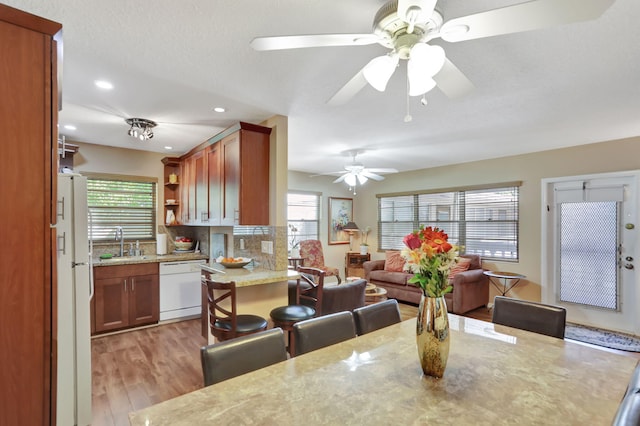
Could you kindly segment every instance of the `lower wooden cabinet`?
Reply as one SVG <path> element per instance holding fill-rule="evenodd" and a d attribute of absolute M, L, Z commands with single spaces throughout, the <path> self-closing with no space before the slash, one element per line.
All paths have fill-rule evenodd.
<path fill-rule="evenodd" d="M 92 334 L 94 334 L 156 323 L 159 321 L 159 272 L 157 263 L 148 263 L 144 264 L 107 266 L 94 267 L 94 278 L 95 292 L 92 302 Z"/>

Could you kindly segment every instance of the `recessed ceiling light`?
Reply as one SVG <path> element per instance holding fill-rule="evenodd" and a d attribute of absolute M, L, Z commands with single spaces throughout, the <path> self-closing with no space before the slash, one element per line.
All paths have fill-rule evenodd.
<path fill-rule="evenodd" d="M 168 150 L 172 150 L 174 148 L 170 146 L 165 146 L 164 149 Z"/>
<path fill-rule="evenodd" d="M 222 113 L 226 111 L 227 110 L 223 107 L 215 107 L 214 106 L 213 111 L 220 113 Z"/>
<path fill-rule="evenodd" d="M 97 80 L 96 79 L 95 84 L 97 87 L 102 89 L 109 90 L 113 89 L 113 84 L 107 81 L 101 80 Z"/>
<path fill-rule="evenodd" d="M 64 125 L 64 128 L 68 130 L 75 130 L 77 129 L 76 126 L 70 125 Z"/>

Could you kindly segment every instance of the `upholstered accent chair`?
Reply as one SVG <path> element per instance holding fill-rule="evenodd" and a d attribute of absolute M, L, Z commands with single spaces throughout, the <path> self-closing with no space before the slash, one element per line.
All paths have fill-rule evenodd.
<path fill-rule="evenodd" d="M 341 281 L 338 268 L 325 265 L 322 245 L 319 240 L 302 240 L 300 243 L 300 257 L 304 259 L 303 267 L 310 267 L 320 269 L 324 271 L 326 277 L 331 276 L 336 276 L 339 285 Z"/>

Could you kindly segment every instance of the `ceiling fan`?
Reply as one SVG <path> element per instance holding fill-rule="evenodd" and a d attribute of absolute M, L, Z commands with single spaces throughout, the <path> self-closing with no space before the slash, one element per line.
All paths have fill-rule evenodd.
<path fill-rule="evenodd" d="M 380 173 L 398 173 L 398 170 L 391 168 L 367 168 L 361 163 L 356 161 L 356 155 L 362 152 L 360 151 L 353 151 L 349 153 L 352 157 L 352 162 L 344 166 L 344 170 L 340 171 L 317 174 L 312 176 L 335 175 L 339 175 L 339 177 L 332 182 L 335 183 L 339 183 L 344 181 L 349 187 L 350 192 L 352 189 L 354 196 L 356 193 L 356 187 L 358 183 L 362 185 L 370 179 L 377 181 L 383 181 L 385 176 L 381 176 Z"/>
<path fill-rule="evenodd" d="M 535 0 L 456 18 L 446 21 L 437 6 L 437 0 L 390 0 L 379 9 L 374 19 L 372 33 L 276 36 L 254 38 L 250 43 L 253 48 L 260 51 L 333 46 L 357 46 L 377 43 L 391 50 L 386 54 L 372 59 L 350 80 L 329 99 L 328 103 L 334 105 L 344 104 L 368 84 L 380 91 L 384 91 L 388 82 L 398 65 L 400 59 L 407 60 L 408 96 L 422 96 L 436 86 L 451 99 L 465 95 L 475 87 L 471 82 L 446 56 L 443 47 L 429 43 L 438 37 L 447 42 L 456 42 L 518 32 L 540 29 L 556 25 L 596 19 L 616 0 Z"/>

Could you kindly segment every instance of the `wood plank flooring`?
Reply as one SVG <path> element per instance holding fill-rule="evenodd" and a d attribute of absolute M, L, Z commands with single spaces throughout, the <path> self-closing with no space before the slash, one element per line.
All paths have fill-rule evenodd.
<path fill-rule="evenodd" d="M 153 327 L 96 338 L 92 340 L 93 426 L 115 426 L 128 425 L 128 413 L 138 410 L 201 388 L 203 384 L 199 350 L 206 342 L 200 334 L 200 319 L 170 323 Z M 466 314 L 466 316 L 486 321 L 491 321 L 491 311 L 485 308 L 480 308 Z M 403 320 L 415 317 L 417 313 L 417 306 L 400 303 L 400 309 Z M 640 358 L 640 354 L 611 350 L 611 351 Z"/>

